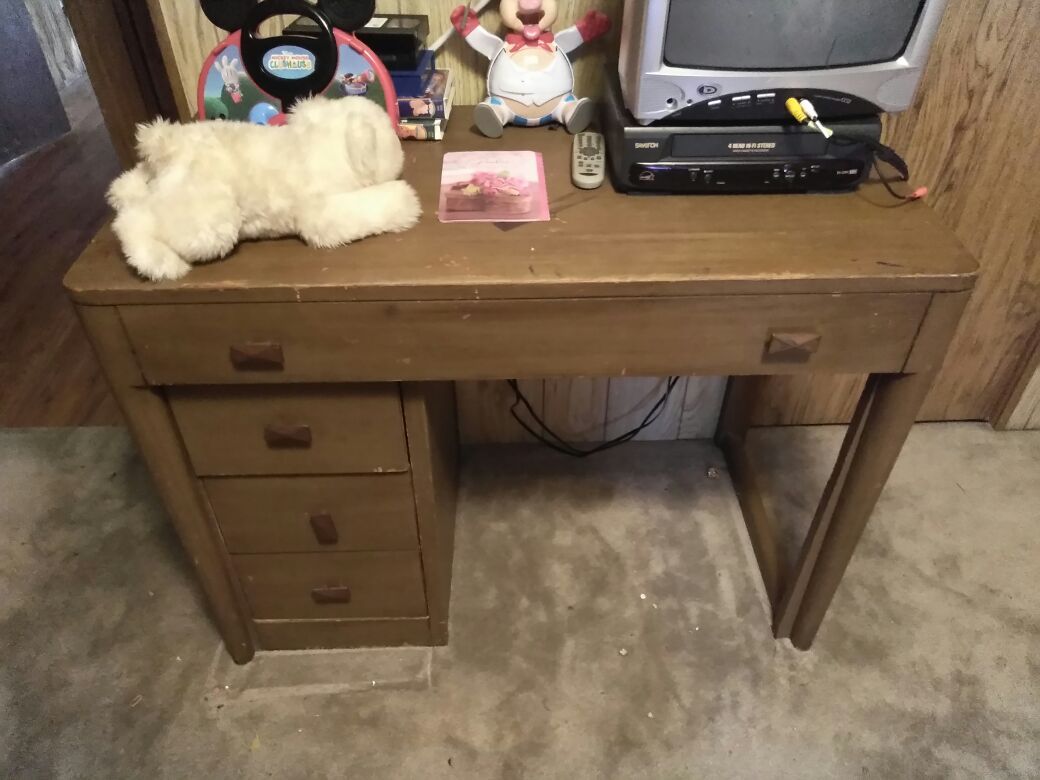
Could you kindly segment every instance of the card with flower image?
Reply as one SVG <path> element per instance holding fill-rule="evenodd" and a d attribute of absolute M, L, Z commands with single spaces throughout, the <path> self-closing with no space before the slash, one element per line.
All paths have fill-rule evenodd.
<path fill-rule="evenodd" d="M 509 222 L 546 221 L 550 219 L 542 156 L 532 151 L 493 151 L 489 152 L 457 152 L 444 154 L 441 185 L 439 217 L 442 222 Z"/>

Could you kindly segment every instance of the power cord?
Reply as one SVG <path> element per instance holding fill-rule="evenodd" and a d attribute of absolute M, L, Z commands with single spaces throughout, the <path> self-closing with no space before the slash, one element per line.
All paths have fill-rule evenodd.
<path fill-rule="evenodd" d="M 888 193 L 893 197 L 902 201 L 916 201 L 928 195 L 928 187 L 921 187 L 908 194 L 901 193 L 895 189 L 891 180 L 883 174 L 878 161 L 883 162 L 894 168 L 898 175 L 897 182 L 908 182 L 910 178 L 909 167 L 903 158 L 892 148 L 868 136 L 852 133 L 834 132 L 823 123 L 810 100 L 791 97 L 785 103 L 788 113 L 799 123 L 818 131 L 828 140 L 842 144 L 864 144 L 874 152 L 873 168 Z"/>
<path fill-rule="evenodd" d="M 514 400 L 510 410 L 511 415 L 524 430 L 543 445 L 565 455 L 577 458 L 584 458 L 613 448 L 630 441 L 656 421 L 660 416 L 679 381 L 681 377 L 673 376 L 668 378 L 664 393 L 648 412 L 639 425 L 625 433 L 610 440 L 587 448 L 581 448 L 565 440 L 550 428 L 536 411 L 520 389 L 518 381 L 513 379 L 507 381 L 514 394 Z M 537 431 L 523 419 L 518 411 L 521 406 L 542 431 Z"/>

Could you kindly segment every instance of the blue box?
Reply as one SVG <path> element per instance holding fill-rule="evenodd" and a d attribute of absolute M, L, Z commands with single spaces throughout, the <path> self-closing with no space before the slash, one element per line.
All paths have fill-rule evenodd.
<path fill-rule="evenodd" d="M 418 96 L 423 95 L 426 86 L 435 69 L 435 52 L 428 50 L 423 50 L 420 56 L 418 67 L 413 70 L 391 70 L 390 75 L 398 95 L 405 96 Z"/>

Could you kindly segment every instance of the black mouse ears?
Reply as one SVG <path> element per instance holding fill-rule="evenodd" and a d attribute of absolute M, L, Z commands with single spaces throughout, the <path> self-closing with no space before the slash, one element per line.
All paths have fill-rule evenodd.
<path fill-rule="evenodd" d="M 364 26 L 371 18 L 375 11 L 375 0 L 318 0 L 313 5 L 327 17 L 332 26 L 351 33 Z M 243 28 L 259 0 L 200 0 L 203 12 L 212 23 L 223 30 L 231 31 Z M 272 3 L 272 15 L 283 12 L 273 7 L 280 3 Z M 260 0 L 259 5 L 267 5 L 269 0 Z"/>
<path fill-rule="evenodd" d="M 351 33 L 365 26 L 371 19 L 375 12 L 376 0 L 317 0 L 317 6 L 328 18 L 334 27 Z"/>
<path fill-rule="evenodd" d="M 256 0 L 201 0 L 200 4 L 204 14 L 215 26 L 229 32 L 240 29 L 244 26 L 249 13 L 256 4 Z"/>

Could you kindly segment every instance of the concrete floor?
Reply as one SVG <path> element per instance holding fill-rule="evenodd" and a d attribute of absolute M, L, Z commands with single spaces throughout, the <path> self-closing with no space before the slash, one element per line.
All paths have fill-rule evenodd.
<path fill-rule="evenodd" d="M 931 425 L 916 428 L 811 653 L 772 641 L 761 588 L 728 478 L 708 478 L 720 455 L 707 443 L 636 444 L 585 462 L 572 462 L 532 446 L 467 452 L 458 530 L 451 644 L 448 648 L 264 655 L 246 668 L 234 667 L 223 654 L 185 560 L 128 439 L 120 429 L 0 431 L 0 777 L 476 777 L 882 777 L 1035 777 L 1040 775 L 1040 434 L 998 434 L 978 425 Z M 778 511 L 787 520 L 819 491 L 841 434 L 836 428 L 774 431 L 761 437 Z"/>

